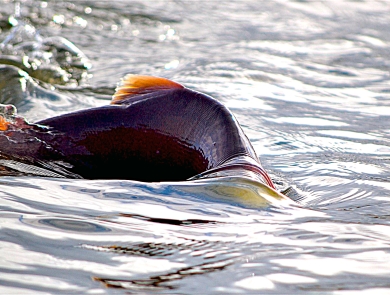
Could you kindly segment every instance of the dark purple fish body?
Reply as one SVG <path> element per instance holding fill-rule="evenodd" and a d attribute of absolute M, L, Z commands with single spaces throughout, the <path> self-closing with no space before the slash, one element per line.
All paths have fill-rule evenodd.
<path fill-rule="evenodd" d="M 0 136 L 0 154 L 15 153 L 10 142 L 13 136 L 24 137 L 24 143 L 19 142 L 16 152 L 24 157 L 41 163 L 60 161 L 68 164 L 68 171 L 89 179 L 101 179 L 114 178 L 144 181 L 179 181 L 188 179 L 197 175 L 206 176 L 208 172 L 217 173 L 224 170 L 239 171 L 249 171 L 258 175 L 262 181 L 272 187 L 272 182 L 262 168 L 254 150 L 232 113 L 218 101 L 204 94 L 185 88 L 156 89 L 135 93 L 116 101 L 114 105 L 88 109 L 51 118 L 40 121 L 27 130 L 18 130 L 8 136 L 8 141 Z"/>

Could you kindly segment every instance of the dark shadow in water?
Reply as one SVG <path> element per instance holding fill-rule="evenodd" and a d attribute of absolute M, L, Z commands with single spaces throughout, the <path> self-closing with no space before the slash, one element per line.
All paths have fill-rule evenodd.
<path fill-rule="evenodd" d="M 181 226 L 186 226 L 198 224 L 212 224 L 221 223 L 221 222 L 199 219 L 191 219 L 179 220 L 175 219 L 159 218 L 148 217 L 146 216 L 134 214 L 127 214 L 121 213 L 120 216 L 124 217 L 128 217 L 142 220 L 163 224 L 167 224 Z"/>
<path fill-rule="evenodd" d="M 141 257 L 160 258 L 173 255 L 197 257 L 205 262 L 189 266 L 183 267 L 177 270 L 140 279 L 121 279 L 102 277 L 93 277 L 94 280 L 102 283 L 108 288 L 117 288 L 135 291 L 148 291 L 171 290 L 179 287 L 171 284 L 187 277 L 209 273 L 223 270 L 228 266 L 236 262 L 237 258 L 233 258 L 228 254 L 231 254 L 236 251 L 238 244 L 231 242 L 212 241 L 191 239 L 184 239 L 184 243 L 141 243 L 124 246 L 112 245 L 114 246 L 93 246 L 89 249 L 108 252 L 111 252 L 122 255 L 131 255 Z M 229 255 L 224 259 L 220 256 Z M 218 261 L 216 259 L 218 254 Z"/>
<path fill-rule="evenodd" d="M 288 187 L 282 191 L 280 192 L 292 200 L 298 203 L 298 204 L 302 204 L 302 200 L 303 202 L 305 200 L 305 196 L 302 195 L 298 193 L 298 191 L 291 186 Z"/>
<path fill-rule="evenodd" d="M 217 241 L 198 240 L 192 239 L 183 239 L 186 241 L 182 243 L 138 243 L 126 246 L 120 246 L 116 245 L 110 246 L 99 246 L 93 247 L 93 249 L 100 250 L 107 252 L 111 252 L 120 254 L 140 256 L 147 257 L 164 257 L 177 254 L 184 251 L 191 250 L 190 255 L 193 257 L 200 256 L 204 259 L 210 259 L 215 258 L 215 255 L 210 255 L 210 252 L 214 252 L 218 251 L 220 255 L 221 249 L 225 249 L 224 251 L 227 252 L 226 248 L 233 249 L 230 251 L 234 251 L 235 247 L 229 248 L 228 243 Z M 194 253 L 197 251 L 202 251 L 198 254 Z M 207 253 L 208 257 L 204 257 Z"/>
<path fill-rule="evenodd" d="M 146 290 L 154 290 L 156 291 L 164 289 L 174 289 L 177 287 L 167 284 L 169 283 L 183 279 L 190 276 L 206 274 L 211 272 L 220 271 L 224 269 L 228 266 L 234 263 L 233 259 L 201 264 L 193 266 L 182 268 L 176 271 L 170 272 L 162 275 L 152 276 L 146 279 L 123 280 L 97 277 L 93 277 L 94 280 L 102 283 L 108 288 L 117 288 L 131 290 L 139 290 L 137 291 Z"/>
<path fill-rule="evenodd" d="M 80 232 L 93 232 L 91 233 L 100 232 L 106 232 L 111 231 L 110 229 L 90 222 L 81 221 L 77 220 L 64 219 L 56 218 L 46 218 L 48 219 L 43 219 L 39 220 L 39 223 L 42 224 L 57 228 L 58 229 L 67 231 Z"/>

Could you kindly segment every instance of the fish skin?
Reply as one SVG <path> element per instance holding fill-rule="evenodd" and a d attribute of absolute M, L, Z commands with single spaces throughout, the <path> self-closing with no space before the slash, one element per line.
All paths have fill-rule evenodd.
<path fill-rule="evenodd" d="M 224 171 L 235 174 L 246 171 L 257 175 L 260 181 L 274 188 L 272 181 L 264 170 L 252 146 L 235 117 L 224 105 L 208 95 L 188 89 L 177 83 L 163 78 L 130 75 L 125 77 L 114 95 L 112 105 L 82 110 L 50 118 L 19 128 L 13 128 L 12 133 L 4 129 L 0 135 L 0 154 L 5 155 L 9 154 L 36 163 L 61 161 L 68 164 L 67 168 L 70 172 L 88 179 L 128 179 L 151 182 L 156 181 L 183 181 L 197 176 L 204 177 L 208 174 L 219 175 Z"/>

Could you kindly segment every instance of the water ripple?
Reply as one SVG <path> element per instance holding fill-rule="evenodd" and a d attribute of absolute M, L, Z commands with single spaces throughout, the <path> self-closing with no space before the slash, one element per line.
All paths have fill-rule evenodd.
<path fill-rule="evenodd" d="M 131 181 L 77 180 L 30 177 L 1 177 L 0 182 L 0 286 L 1 293 L 67 294 L 93 293 L 122 294 L 130 292 L 223 294 L 230 293 L 333 293 L 388 293 L 389 287 L 389 181 L 389 105 L 389 16 L 387 3 L 379 1 L 342 2 L 272 1 L 192 1 L 132 1 L 125 4 L 121 1 L 46 1 L 26 0 L 19 3 L 3 0 L 0 6 L 0 39 L 2 43 L 0 62 L 0 101 L 16 104 L 21 115 L 33 120 L 79 109 L 106 104 L 120 78 L 127 73 L 150 74 L 172 78 L 193 89 L 209 93 L 232 109 L 278 187 L 299 202 L 298 206 L 259 197 L 259 192 L 244 183 L 165 183 L 145 184 Z"/>

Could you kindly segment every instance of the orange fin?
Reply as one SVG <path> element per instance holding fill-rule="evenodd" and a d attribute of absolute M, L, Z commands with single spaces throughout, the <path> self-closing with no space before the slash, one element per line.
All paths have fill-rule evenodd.
<path fill-rule="evenodd" d="M 138 75 L 133 75 L 129 74 L 124 77 L 121 82 L 118 86 L 114 95 L 112 99 L 111 104 L 120 104 L 124 100 L 132 96 L 154 92 L 160 90 L 166 90 L 176 88 L 185 88 L 178 83 L 172 81 L 168 79 L 159 77 Z"/>
<path fill-rule="evenodd" d="M 8 125 L 10 124 L 4 117 L 0 115 L 0 131 L 4 131 L 8 130 Z"/>

